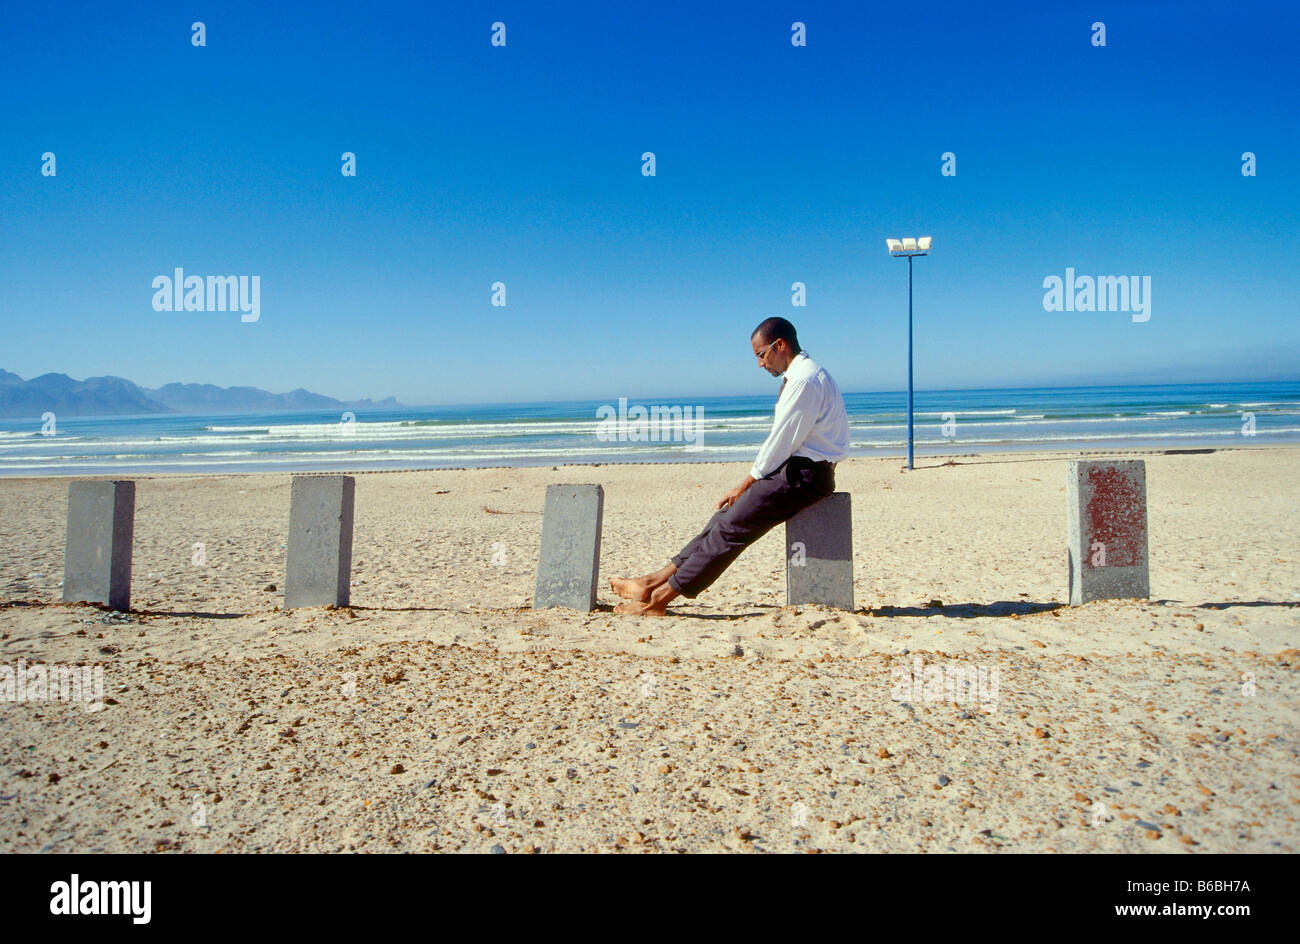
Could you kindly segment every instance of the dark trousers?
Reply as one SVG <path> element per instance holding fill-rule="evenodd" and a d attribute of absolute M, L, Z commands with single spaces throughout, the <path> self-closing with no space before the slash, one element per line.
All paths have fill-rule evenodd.
<path fill-rule="evenodd" d="M 669 579 L 669 584 L 683 596 L 692 599 L 715 582 L 745 548 L 756 541 L 776 525 L 784 522 L 806 507 L 833 493 L 835 489 L 834 466 L 829 462 L 818 462 L 802 457 L 793 457 L 766 478 L 757 481 L 732 505 L 715 513 L 705 528 L 671 560 L 679 568 Z"/>

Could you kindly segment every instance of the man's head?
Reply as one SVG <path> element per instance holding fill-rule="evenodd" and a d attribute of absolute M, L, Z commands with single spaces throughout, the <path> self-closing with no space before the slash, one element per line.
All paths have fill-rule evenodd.
<path fill-rule="evenodd" d="M 770 317 L 759 324 L 752 334 L 751 341 L 753 352 L 758 357 L 759 365 L 775 377 L 784 373 L 795 356 L 801 352 L 795 328 L 788 320 L 778 317 Z"/>

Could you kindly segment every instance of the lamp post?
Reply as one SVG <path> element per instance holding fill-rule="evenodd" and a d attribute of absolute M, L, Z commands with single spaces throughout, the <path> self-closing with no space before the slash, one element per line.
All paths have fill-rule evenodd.
<path fill-rule="evenodd" d="M 907 468 L 911 471 L 914 467 L 913 440 L 913 396 L 912 347 L 912 257 L 927 255 L 932 245 L 932 237 L 924 236 L 919 238 L 887 239 L 887 245 L 891 256 L 908 258 L 908 429 L 907 436 L 908 458 Z"/>

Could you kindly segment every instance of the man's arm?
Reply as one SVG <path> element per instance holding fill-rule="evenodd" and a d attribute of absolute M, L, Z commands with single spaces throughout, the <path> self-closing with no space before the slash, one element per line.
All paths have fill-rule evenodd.
<path fill-rule="evenodd" d="M 752 480 L 763 478 L 781 466 L 806 440 L 814 427 L 820 411 L 820 399 L 817 389 L 804 382 L 799 382 L 791 387 L 787 395 L 778 404 L 772 430 L 761 448 L 749 474 Z"/>
<path fill-rule="evenodd" d="M 728 493 L 717 503 L 716 508 L 728 507 L 736 501 L 756 480 L 752 475 L 748 475 L 745 480 L 740 486 Z"/>
<path fill-rule="evenodd" d="M 802 445 L 815 425 L 820 406 L 816 390 L 808 386 L 806 382 L 800 382 L 790 389 L 789 394 L 778 402 L 773 428 L 759 452 L 754 464 L 744 482 L 723 497 L 715 507 L 729 507 L 756 481 L 778 468 Z"/>

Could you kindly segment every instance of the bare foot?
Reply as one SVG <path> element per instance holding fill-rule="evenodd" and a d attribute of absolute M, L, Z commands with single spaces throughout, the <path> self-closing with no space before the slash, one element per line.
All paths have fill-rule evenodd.
<path fill-rule="evenodd" d="M 610 578 L 609 583 L 612 591 L 617 595 L 626 599 L 644 603 L 649 600 L 652 592 L 643 579 L 639 578 Z"/>
<path fill-rule="evenodd" d="M 666 606 L 657 605 L 647 602 L 629 602 L 617 605 L 614 609 L 614 613 L 662 617 L 667 616 Z"/>

